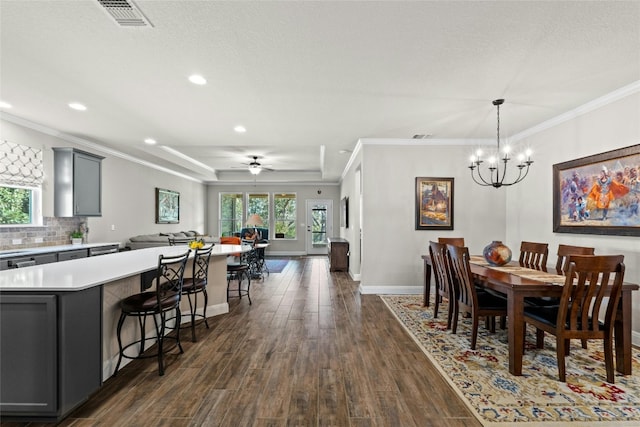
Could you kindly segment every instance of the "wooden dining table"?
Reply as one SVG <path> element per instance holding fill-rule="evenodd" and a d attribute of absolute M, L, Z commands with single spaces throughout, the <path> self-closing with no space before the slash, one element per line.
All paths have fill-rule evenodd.
<path fill-rule="evenodd" d="M 524 338 L 523 334 L 524 320 L 523 314 L 526 297 L 560 297 L 562 293 L 562 285 L 542 281 L 520 276 L 510 272 L 506 269 L 499 270 L 471 262 L 470 267 L 472 273 L 479 283 L 488 288 L 505 294 L 507 298 L 507 304 L 509 359 L 509 372 L 514 375 L 522 375 L 522 361 L 524 349 Z M 631 374 L 632 368 L 632 292 L 639 288 L 638 284 L 624 282 L 614 325 L 616 364 L 616 368 L 620 373 L 627 375 Z M 423 306 L 429 306 L 429 300 L 431 277 L 431 260 L 429 255 L 421 255 L 424 262 L 424 297 Z M 508 265 L 519 267 L 518 262 L 512 262 Z M 556 271 L 554 266 L 548 271 Z"/>

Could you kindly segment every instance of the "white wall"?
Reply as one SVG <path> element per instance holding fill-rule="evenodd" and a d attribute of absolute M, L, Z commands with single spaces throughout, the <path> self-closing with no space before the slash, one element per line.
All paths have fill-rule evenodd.
<path fill-rule="evenodd" d="M 72 143 L 63 139 L 9 122 L 5 120 L 0 120 L 1 138 L 16 143 L 43 149 L 45 176 L 43 187 L 43 216 L 53 217 L 53 152 L 50 147 L 72 147 L 106 157 L 102 162 L 102 217 L 88 217 L 87 222 L 89 227 L 88 242 L 120 242 L 122 247 L 131 236 L 142 234 L 188 230 L 208 231 L 205 227 L 206 188 L 204 184 L 188 180 L 86 147 Z M 155 190 L 156 186 L 180 192 L 180 224 L 155 224 Z M 115 225 L 115 230 L 111 230 L 111 225 Z"/>
<path fill-rule="evenodd" d="M 522 240 L 549 243 L 551 259 L 555 254 L 558 243 L 594 247 L 597 254 L 623 254 L 625 258 L 625 281 L 636 283 L 640 283 L 640 237 L 557 233 L 553 233 L 552 208 L 552 165 L 640 143 L 640 94 L 636 93 L 623 99 L 529 137 L 524 141 L 535 150 L 535 162 L 530 177 L 516 187 L 507 190 L 507 221 L 506 225 L 507 243 L 511 248 L 517 248 Z M 633 292 L 634 317 L 633 330 L 640 331 L 640 292 Z M 640 342 L 637 338 L 633 342 Z"/>
<path fill-rule="evenodd" d="M 270 226 L 269 235 L 270 245 L 267 251 L 268 255 L 301 255 L 306 253 L 306 200 L 323 199 L 333 199 L 333 234 L 336 236 L 340 235 L 340 206 L 339 202 L 340 188 L 338 184 L 310 184 L 288 183 L 248 183 L 244 184 L 209 184 L 207 188 L 208 208 L 207 225 L 212 234 L 219 236 L 219 209 L 220 193 L 232 192 L 241 193 L 270 193 L 270 202 L 273 203 L 273 193 L 295 193 L 297 197 L 297 221 L 299 226 L 297 232 L 297 239 L 278 240 L 274 239 L 273 230 Z"/>
<path fill-rule="evenodd" d="M 427 253 L 428 242 L 442 236 L 463 236 L 471 252 L 480 253 L 484 247 L 493 240 L 505 240 L 505 192 L 491 187 L 481 187 L 473 183 L 466 162 L 472 149 L 467 146 L 431 146 L 427 143 L 407 145 L 406 141 L 388 142 L 372 140 L 362 140 L 363 205 L 361 287 L 362 292 L 368 293 L 375 292 L 379 293 L 422 292 L 423 274 L 422 255 Z M 415 177 L 454 177 L 454 231 L 415 230 Z"/>
<path fill-rule="evenodd" d="M 361 259 L 360 236 L 361 223 L 360 220 L 360 183 L 356 182 L 358 174 L 357 170 L 361 170 L 362 158 L 361 144 L 359 144 L 352 156 L 351 163 L 343 179 L 341 189 L 340 198 L 348 197 L 349 201 L 349 227 L 340 227 L 340 236 L 349 242 L 349 273 L 354 280 L 360 280 L 361 276 Z"/>

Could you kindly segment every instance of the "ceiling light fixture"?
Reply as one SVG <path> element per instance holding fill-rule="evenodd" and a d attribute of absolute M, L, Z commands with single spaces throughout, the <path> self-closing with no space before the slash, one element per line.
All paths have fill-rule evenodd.
<path fill-rule="evenodd" d="M 192 75 L 189 77 L 189 81 L 197 85 L 205 85 L 207 82 L 207 80 L 203 77 L 199 75 Z"/>
<path fill-rule="evenodd" d="M 12 108 L 12 105 L 6 102 L 2 101 L 0 101 L 0 108 L 8 109 Z"/>
<path fill-rule="evenodd" d="M 158 142 L 155 139 L 151 138 L 148 138 L 144 139 L 144 142 L 149 145 L 154 145 Z"/>
<path fill-rule="evenodd" d="M 504 104 L 504 99 L 497 99 L 492 102 L 497 108 L 497 150 L 495 154 L 486 159 L 489 163 L 487 175 L 488 174 L 487 180 L 482 176 L 481 165 L 484 161 L 481 156 L 483 154 L 481 150 L 477 150 L 476 154 L 471 157 L 471 163 L 469 167 L 472 178 L 476 183 L 482 186 L 492 186 L 496 188 L 513 185 L 519 183 L 527 176 L 530 166 L 533 162 L 531 159 L 531 151 L 527 150 L 525 153 L 518 156 L 518 176 L 514 181 L 505 183 L 506 172 L 508 167 L 510 147 L 505 146 L 501 155 L 500 151 L 500 105 Z M 502 170 L 500 164 L 503 163 Z M 477 170 L 477 179 L 476 176 L 476 168 Z"/>
<path fill-rule="evenodd" d="M 238 133 L 244 133 L 246 132 L 246 128 L 244 126 L 240 125 L 234 127 L 234 131 Z"/>
<path fill-rule="evenodd" d="M 249 172 L 253 175 L 259 175 L 262 169 L 260 164 L 256 164 L 252 163 L 253 164 L 249 164 L 249 169 L 248 167 Z"/>
<path fill-rule="evenodd" d="M 78 111 L 86 111 L 87 109 L 88 108 L 84 105 L 80 103 L 74 102 L 72 102 L 67 105 L 71 108 Z"/>

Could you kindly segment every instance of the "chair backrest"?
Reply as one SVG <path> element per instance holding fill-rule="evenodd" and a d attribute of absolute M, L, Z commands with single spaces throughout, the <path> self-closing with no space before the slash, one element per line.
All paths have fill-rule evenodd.
<path fill-rule="evenodd" d="M 606 329 L 612 328 L 621 292 L 625 269 L 623 255 L 604 256 L 586 255 L 571 255 L 559 308 L 557 323 L 559 329 L 577 333 L 599 331 L 599 316 L 605 297 L 608 297 L 604 322 Z"/>
<path fill-rule="evenodd" d="M 463 237 L 439 237 L 437 242 L 445 245 L 450 244 L 456 246 L 465 246 L 465 242 Z"/>
<path fill-rule="evenodd" d="M 193 268 L 192 275 L 194 283 L 203 283 L 206 285 L 208 278 L 208 273 L 209 263 L 212 251 L 214 245 L 212 243 L 211 245 L 196 249 L 195 254 L 193 260 Z"/>
<path fill-rule="evenodd" d="M 175 237 L 169 237 L 168 239 L 170 247 L 171 246 L 187 244 L 191 241 L 193 240 L 193 238 Z"/>
<path fill-rule="evenodd" d="M 519 264 L 522 266 L 534 269 L 546 271 L 546 268 L 548 256 L 548 243 L 543 243 L 525 242 L 521 242 Z"/>
<path fill-rule="evenodd" d="M 429 244 L 429 252 L 433 267 L 436 286 L 440 294 L 446 291 L 450 285 L 450 276 L 447 257 L 447 245 L 441 243 L 430 241 Z"/>
<path fill-rule="evenodd" d="M 451 277 L 455 292 L 460 308 L 464 311 L 468 311 L 473 307 L 477 307 L 478 303 L 475 287 L 469 263 L 469 255 L 468 248 L 451 245 L 447 245 L 449 268 L 450 266 Z"/>
<path fill-rule="evenodd" d="M 558 258 L 557 259 L 556 268 L 557 274 L 562 275 L 567 271 L 569 263 L 568 261 L 570 255 L 594 255 L 595 251 L 594 248 L 590 247 L 573 246 L 569 245 L 559 244 L 557 254 Z"/>
<path fill-rule="evenodd" d="M 182 291 L 184 273 L 189 255 L 191 251 L 189 248 L 185 253 L 179 255 L 171 256 L 159 255 L 156 277 L 156 287 L 157 307 L 163 307 L 162 302 L 169 299 L 175 299 L 179 304 L 180 300 L 179 296 Z M 179 297 L 175 298 L 176 294 Z"/>

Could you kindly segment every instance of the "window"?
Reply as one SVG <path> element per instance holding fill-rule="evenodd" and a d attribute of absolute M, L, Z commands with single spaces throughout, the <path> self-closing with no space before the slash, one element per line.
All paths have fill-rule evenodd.
<path fill-rule="evenodd" d="M 220 196 L 220 236 L 232 236 L 236 233 L 240 233 L 243 223 L 243 215 L 244 211 L 243 206 L 243 193 L 222 193 Z"/>
<path fill-rule="evenodd" d="M 44 174 L 43 169 L 42 150 L 5 141 L 1 141 L 0 146 L 0 225 L 42 225 L 41 202 L 41 188 Z"/>
<path fill-rule="evenodd" d="M 252 193 L 248 193 L 247 219 L 251 214 L 257 214 L 263 219 L 264 228 L 269 228 L 269 195 L 265 193 L 264 194 Z"/>
<path fill-rule="evenodd" d="M 274 212 L 275 232 L 274 236 L 284 235 L 285 239 L 296 239 L 297 223 L 296 198 L 296 194 L 274 194 Z"/>

